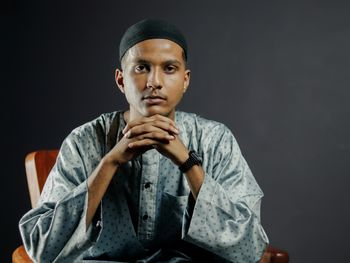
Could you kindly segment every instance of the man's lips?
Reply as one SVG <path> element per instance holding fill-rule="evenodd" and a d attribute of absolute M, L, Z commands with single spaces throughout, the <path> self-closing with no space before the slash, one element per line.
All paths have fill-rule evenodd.
<path fill-rule="evenodd" d="M 142 99 L 146 102 L 146 104 L 150 105 L 154 105 L 162 103 L 165 101 L 165 98 L 164 98 L 160 96 L 146 96 Z"/>
<path fill-rule="evenodd" d="M 160 99 L 165 100 L 165 98 L 161 96 L 146 96 L 142 98 L 145 99 Z"/>

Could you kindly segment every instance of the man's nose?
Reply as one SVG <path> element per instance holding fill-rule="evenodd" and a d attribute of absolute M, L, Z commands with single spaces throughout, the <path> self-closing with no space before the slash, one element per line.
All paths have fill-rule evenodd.
<path fill-rule="evenodd" d="M 147 88 L 158 89 L 162 88 L 163 86 L 163 82 L 161 69 L 155 68 L 151 70 L 149 74 L 147 84 Z"/>

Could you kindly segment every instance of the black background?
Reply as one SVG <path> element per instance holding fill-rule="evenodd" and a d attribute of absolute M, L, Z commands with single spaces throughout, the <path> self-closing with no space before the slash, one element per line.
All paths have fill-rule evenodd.
<path fill-rule="evenodd" d="M 9 263 L 11 253 L 21 242 L 17 225 L 21 216 L 31 208 L 24 169 L 24 157 L 30 151 L 47 148 L 58 148 L 65 137 L 73 128 L 96 117 L 101 113 L 125 108 L 127 104 L 114 83 L 114 71 L 117 64 L 117 49 L 121 35 L 128 26 L 141 19 L 148 17 L 165 19 L 177 25 L 187 37 L 189 45 L 189 64 L 192 71 L 191 85 L 178 109 L 198 113 L 205 117 L 223 122 L 233 131 L 250 166 L 265 195 L 262 207 L 262 222 L 272 245 L 289 251 L 292 262 L 345 262 L 349 243 L 349 184 L 350 128 L 349 117 L 350 51 L 350 4 L 345 1 L 155 1 L 144 1 L 26 1 L 8 1 L 1 4 L 1 70 L 2 74 L 1 95 L 1 222 L 1 261 Z"/>

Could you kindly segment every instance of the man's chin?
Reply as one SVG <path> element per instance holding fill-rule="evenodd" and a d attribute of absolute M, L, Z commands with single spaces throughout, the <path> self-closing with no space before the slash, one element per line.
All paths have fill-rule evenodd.
<path fill-rule="evenodd" d="M 171 116 L 173 112 L 173 110 L 169 111 L 162 109 L 164 110 L 160 109 L 149 109 L 144 112 L 144 117 L 151 117 L 151 116 L 159 114 L 160 115 L 167 117 L 171 117 Z"/>
<path fill-rule="evenodd" d="M 144 117 L 150 117 L 155 115 L 159 115 L 157 114 L 167 117 L 171 114 L 168 113 L 160 112 L 149 112 L 145 114 Z"/>

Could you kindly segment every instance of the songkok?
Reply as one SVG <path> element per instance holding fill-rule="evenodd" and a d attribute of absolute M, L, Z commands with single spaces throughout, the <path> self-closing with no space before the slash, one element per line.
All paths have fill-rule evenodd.
<path fill-rule="evenodd" d="M 187 60 L 187 44 L 185 38 L 181 32 L 173 25 L 167 22 L 161 20 L 151 19 L 145 19 L 129 27 L 125 32 L 121 39 L 119 47 L 119 57 L 120 61 L 128 49 L 140 42 L 149 39 L 167 39 L 172 41 L 176 43 L 182 47 L 185 55 L 185 59 Z"/>

